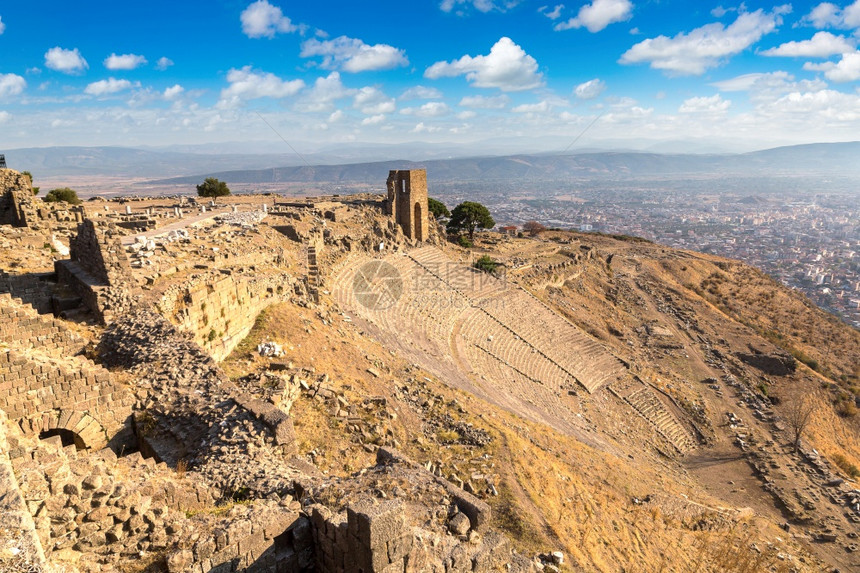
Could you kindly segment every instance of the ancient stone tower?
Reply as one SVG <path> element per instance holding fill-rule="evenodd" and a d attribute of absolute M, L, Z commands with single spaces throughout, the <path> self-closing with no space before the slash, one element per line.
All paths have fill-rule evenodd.
<path fill-rule="evenodd" d="M 425 168 L 415 170 L 391 170 L 387 182 L 387 213 L 392 216 L 407 237 L 420 241 L 427 241 L 429 226 L 427 185 Z"/>

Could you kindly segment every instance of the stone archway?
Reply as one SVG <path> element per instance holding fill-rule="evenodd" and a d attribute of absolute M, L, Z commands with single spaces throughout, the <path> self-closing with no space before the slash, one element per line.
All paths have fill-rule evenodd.
<path fill-rule="evenodd" d="M 41 437 L 47 437 L 53 435 L 59 435 L 67 441 L 71 440 L 79 449 L 89 449 L 98 450 L 107 447 L 107 434 L 103 425 L 88 413 L 71 410 L 55 410 L 21 423 L 22 429 L 25 433 L 29 431 L 37 434 Z"/>
<path fill-rule="evenodd" d="M 421 203 L 417 201 L 414 206 L 413 226 L 414 230 L 414 238 L 418 241 L 424 242 L 426 239 L 423 235 L 424 224 L 422 224 L 423 220 L 422 217 L 424 216 L 422 212 Z"/>

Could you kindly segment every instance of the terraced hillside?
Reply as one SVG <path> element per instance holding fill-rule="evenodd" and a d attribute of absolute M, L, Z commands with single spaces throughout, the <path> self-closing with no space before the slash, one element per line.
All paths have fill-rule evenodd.
<path fill-rule="evenodd" d="M 334 278 L 333 296 L 345 311 L 355 316 L 376 339 L 457 387 L 477 395 L 526 418 L 591 441 L 601 441 L 591 436 L 584 438 L 581 417 L 571 397 L 582 391 L 592 394 L 603 391 L 610 383 L 634 390 L 627 393 L 612 392 L 637 411 L 681 453 L 694 447 L 694 440 L 648 386 L 632 378 L 624 364 L 596 339 L 575 326 L 521 287 L 455 262 L 435 247 L 423 247 L 377 259 L 364 255 L 350 258 Z"/>

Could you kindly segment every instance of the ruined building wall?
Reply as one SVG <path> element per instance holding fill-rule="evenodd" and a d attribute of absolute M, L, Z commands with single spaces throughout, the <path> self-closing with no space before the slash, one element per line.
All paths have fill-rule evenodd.
<path fill-rule="evenodd" d="M 28 227 L 28 216 L 32 219 L 35 211 L 31 208 L 32 200 L 32 190 L 29 179 L 21 173 L 10 169 L 0 169 L 0 224 L 21 227 Z"/>
<path fill-rule="evenodd" d="M 257 316 L 271 304 L 280 300 L 280 294 L 291 292 L 290 277 L 283 275 L 260 277 L 237 275 L 225 275 L 218 273 L 203 278 L 191 284 L 178 285 L 168 290 L 159 303 L 159 310 L 182 330 L 191 334 L 194 340 L 218 361 L 224 360 L 240 342 L 249 334 L 255 323 Z"/>
<path fill-rule="evenodd" d="M 73 431 L 88 448 L 103 448 L 111 442 L 115 445 L 130 438 L 129 420 L 133 398 L 127 389 L 116 383 L 111 373 L 81 356 L 76 356 L 85 344 L 73 334 L 65 329 L 59 321 L 38 315 L 31 306 L 16 303 L 9 294 L 0 295 L 0 338 L 10 346 L 0 352 L 0 406 L 25 434 L 38 434 L 46 430 L 60 429 Z"/>
<path fill-rule="evenodd" d="M 120 242 L 121 233 L 117 227 L 111 223 L 102 224 L 98 226 L 89 218 L 77 226 L 77 233 L 70 241 L 70 260 L 56 261 L 55 268 L 59 282 L 70 286 L 81 298 L 85 306 L 103 322 L 109 322 L 130 307 L 129 288 L 134 282 L 130 264 Z"/>
<path fill-rule="evenodd" d="M 417 241 L 426 241 L 429 237 L 428 193 L 427 188 L 426 170 L 422 169 L 415 170 L 391 170 L 387 182 L 387 202 L 386 206 L 387 214 L 391 215 L 407 237 Z"/>

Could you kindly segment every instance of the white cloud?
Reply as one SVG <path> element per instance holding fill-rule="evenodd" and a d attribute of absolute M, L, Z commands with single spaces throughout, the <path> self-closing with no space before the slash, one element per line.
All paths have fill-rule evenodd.
<path fill-rule="evenodd" d="M 400 113 L 406 115 L 413 115 L 421 117 L 436 117 L 448 114 L 450 112 L 450 108 L 443 102 L 428 102 L 417 108 L 403 108 Z"/>
<path fill-rule="evenodd" d="M 823 71 L 826 78 L 832 81 L 839 82 L 847 82 L 860 80 L 860 51 L 853 51 L 855 52 L 843 54 L 838 63 L 828 62 L 819 64 L 807 63 L 803 66 L 805 70 L 814 71 Z"/>
<path fill-rule="evenodd" d="M 551 104 L 545 100 L 540 102 L 532 104 L 524 104 L 517 106 L 513 107 L 511 111 L 518 113 L 544 113 L 548 112 L 551 108 Z"/>
<path fill-rule="evenodd" d="M 574 93 L 578 99 L 592 99 L 597 97 L 606 89 L 606 84 L 601 80 L 596 78 L 580 84 L 574 88 Z"/>
<path fill-rule="evenodd" d="M 428 126 L 423 123 L 425 122 L 420 122 L 409 132 L 416 133 L 433 133 L 441 131 L 442 128 L 434 126 Z"/>
<path fill-rule="evenodd" d="M 366 115 L 374 115 L 391 113 L 395 111 L 396 107 L 394 99 L 389 97 L 376 87 L 362 87 L 356 94 L 353 101 L 353 106 Z"/>
<path fill-rule="evenodd" d="M 363 119 L 361 123 L 363 125 L 374 125 L 382 123 L 385 119 L 387 115 L 381 114 L 370 116 Z"/>
<path fill-rule="evenodd" d="M 252 99 L 267 98 L 279 99 L 294 95 L 306 86 L 302 79 L 294 80 L 284 80 L 271 73 L 253 71 L 250 65 L 239 69 L 231 69 L 227 75 L 227 80 L 231 85 L 221 91 L 220 99 L 218 106 L 223 109 L 239 106 L 243 101 Z"/>
<path fill-rule="evenodd" d="M 22 93 L 27 85 L 25 79 L 21 76 L 14 74 L 0 74 L 0 98 L 8 96 L 14 96 Z"/>
<path fill-rule="evenodd" d="M 339 72 L 331 72 L 327 77 L 321 77 L 316 79 L 312 88 L 305 93 L 296 107 L 299 111 L 306 112 L 327 112 L 332 110 L 336 100 L 351 96 L 355 94 L 355 90 L 349 89 L 343 86 Z"/>
<path fill-rule="evenodd" d="M 335 123 L 340 121 L 344 119 L 346 115 L 342 110 L 338 109 L 331 113 L 328 119 L 328 123 Z"/>
<path fill-rule="evenodd" d="M 725 8 L 720 5 L 710 11 L 711 15 L 717 18 L 721 18 L 728 13 L 737 11 L 737 8 Z"/>
<path fill-rule="evenodd" d="M 161 57 L 156 63 L 156 69 L 160 71 L 164 71 L 169 67 L 174 65 L 174 62 L 170 59 L 166 57 Z"/>
<path fill-rule="evenodd" d="M 674 37 L 660 36 L 637 43 L 621 56 L 618 63 L 627 64 L 648 62 L 652 68 L 664 70 L 672 74 L 689 75 L 701 75 L 709 68 L 717 66 L 722 59 L 738 54 L 759 40 L 763 35 L 773 32 L 782 22 L 782 15 L 791 9 L 789 5 L 776 7 L 769 13 L 760 9 L 753 12 L 740 14 L 734 22 L 727 27 L 720 23 L 713 23 L 695 29 L 688 33 L 679 33 Z"/>
<path fill-rule="evenodd" d="M 458 105 L 462 107 L 467 107 L 483 109 L 504 109 L 510 101 L 509 97 L 505 95 L 500 95 L 498 96 L 489 97 L 481 96 L 467 96 L 462 98 Z"/>
<path fill-rule="evenodd" d="M 147 63 L 147 59 L 143 55 L 129 54 L 119 55 L 112 53 L 109 57 L 104 60 L 104 66 L 110 70 L 132 70 Z"/>
<path fill-rule="evenodd" d="M 542 14 L 551 20 L 555 20 L 559 18 L 561 14 L 562 9 L 564 8 L 564 4 L 559 4 L 554 6 L 554 8 L 550 11 L 548 6 L 541 6 L 537 11 Z"/>
<path fill-rule="evenodd" d="M 837 36 L 825 31 L 815 33 L 811 39 L 802 41 L 793 41 L 781 44 L 780 46 L 763 51 L 761 54 L 767 56 L 802 57 L 815 57 L 824 58 L 832 55 L 848 53 L 855 50 L 854 44 L 843 36 Z"/>
<path fill-rule="evenodd" d="M 435 63 L 425 71 L 425 77 L 433 79 L 463 75 L 474 87 L 489 88 L 498 88 L 504 91 L 519 91 L 539 87 L 543 82 L 536 60 L 529 55 L 509 38 L 503 36 L 491 49 L 488 55 L 471 56 L 465 55 L 458 60 L 450 62 L 441 61 Z"/>
<path fill-rule="evenodd" d="M 792 92 L 767 105 L 763 110 L 767 114 L 777 116 L 792 115 L 806 122 L 814 122 L 819 120 L 832 121 L 860 121 L 860 96 L 826 89 L 809 92 Z"/>
<path fill-rule="evenodd" d="M 10 115 L 9 113 L 4 111 L 0 111 L 0 124 L 7 122 L 11 117 L 11 113 Z"/>
<path fill-rule="evenodd" d="M 628 0 L 592 0 L 594 1 L 581 7 L 576 17 L 556 25 L 554 29 L 558 31 L 584 27 L 593 33 L 601 31 L 610 24 L 629 20 L 632 15 L 633 4 Z"/>
<path fill-rule="evenodd" d="M 164 99 L 171 100 L 175 99 L 179 96 L 185 91 L 183 87 L 178 84 L 176 84 L 173 86 L 165 89 L 163 93 Z"/>
<path fill-rule="evenodd" d="M 519 4 L 521 0 L 504 0 L 500 3 L 493 0 L 442 0 L 439 7 L 442 11 L 450 13 L 456 7 L 462 5 L 471 6 L 483 13 L 487 13 L 494 10 L 502 12 L 514 7 Z M 462 14 L 462 11 L 458 11 L 457 14 Z"/>
<path fill-rule="evenodd" d="M 457 114 L 456 116 L 458 119 L 465 120 L 473 118 L 477 116 L 477 113 L 473 111 L 469 110 L 465 111 L 463 111 Z"/>
<path fill-rule="evenodd" d="M 818 29 L 826 28 L 830 27 L 847 29 L 860 28 L 860 0 L 857 0 L 843 9 L 832 3 L 826 2 L 819 4 L 813 8 L 809 15 L 804 17 L 803 21 L 808 22 Z"/>
<path fill-rule="evenodd" d="M 89 67 L 87 62 L 82 56 L 77 48 L 70 50 L 63 49 L 58 46 L 49 50 L 44 55 L 46 67 L 58 71 L 69 74 L 77 73 L 81 72 Z"/>
<path fill-rule="evenodd" d="M 732 101 L 722 99 L 719 93 L 713 96 L 707 97 L 695 97 L 684 100 L 678 111 L 684 113 L 715 114 L 721 114 L 726 112 L 731 105 Z"/>
<path fill-rule="evenodd" d="M 321 41 L 315 38 L 308 40 L 302 44 L 301 57 L 323 56 L 322 68 L 333 69 L 339 68 L 345 71 L 353 73 L 366 71 L 390 69 L 408 65 L 408 60 L 404 51 L 389 45 L 383 44 L 369 45 L 358 39 L 342 36 L 332 40 Z"/>
<path fill-rule="evenodd" d="M 442 92 L 435 88 L 427 87 L 420 85 L 405 90 L 399 97 L 400 100 L 431 99 L 439 99 L 443 97 Z"/>
<path fill-rule="evenodd" d="M 243 32 L 250 38 L 258 38 L 265 37 L 272 38 L 278 33 L 289 33 L 298 30 L 297 26 L 293 25 L 290 19 L 283 15 L 281 8 L 272 5 L 266 0 L 259 0 L 249 5 L 241 14 L 240 18 Z"/>
<path fill-rule="evenodd" d="M 0 17 L 0 34 L 1 36 L 4 32 L 6 27 L 4 23 L 2 21 L 2 17 Z"/>
<path fill-rule="evenodd" d="M 109 78 L 106 80 L 102 80 L 88 84 L 84 91 L 87 94 L 95 96 L 100 96 L 109 95 L 141 85 L 137 83 L 134 84 L 128 80 L 122 79 Z"/>

